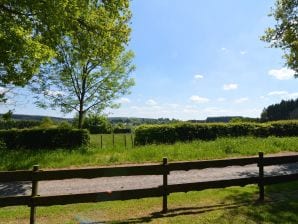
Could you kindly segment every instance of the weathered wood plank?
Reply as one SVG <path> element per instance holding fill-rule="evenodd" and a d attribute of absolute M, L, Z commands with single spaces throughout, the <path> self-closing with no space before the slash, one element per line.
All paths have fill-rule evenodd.
<path fill-rule="evenodd" d="M 210 181 L 202 182 L 190 183 L 180 184 L 168 185 L 168 191 L 169 193 L 180 192 L 197 191 L 206 189 L 217 188 L 223 188 L 233 186 L 244 186 L 250 184 L 256 184 L 258 181 L 258 177 L 250 177 L 246 178 L 242 178 L 234 179 L 222 180 Z"/>
<path fill-rule="evenodd" d="M 264 160 L 264 166 L 275 165 L 291 163 L 295 163 L 298 162 L 298 155 L 293 155 L 289 156 L 285 156 L 271 157 L 264 157 L 263 162 Z"/>
<path fill-rule="evenodd" d="M 161 187 L 157 188 L 138 189 L 118 191 L 113 191 L 93 193 L 78 194 L 66 195 L 44 196 L 33 197 L 33 202 L 35 206 L 42 206 L 61 205 L 78 203 L 101 202 L 105 201 L 124 200 L 144 198 L 151 197 L 158 197 L 162 196 L 163 191 Z"/>
<path fill-rule="evenodd" d="M 189 162 L 179 162 L 169 163 L 168 165 L 169 171 L 182 170 L 200 169 L 211 168 L 217 168 L 229 166 L 244 166 L 249 164 L 253 164 L 258 162 L 258 157 L 252 157 L 250 158 L 231 159 L 217 160 L 195 161 Z"/>
<path fill-rule="evenodd" d="M 274 176 L 270 176 L 264 177 L 263 182 L 264 180 L 264 185 L 276 184 L 281 183 L 293 181 L 297 181 L 298 179 L 298 173 L 293 174 L 282 175 Z"/>
<path fill-rule="evenodd" d="M 78 169 L 62 170 L 47 170 L 38 172 L 34 176 L 34 180 L 40 180 L 38 181 L 47 180 L 58 180 L 76 178 L 83 178 L 88 179 L 100 177 L 126 176 L 141 175 L 162 175 L 163 171 L 162 169 L 162 165 L 147 165 L 143 166 L 129 166 L 123 167 L 101 168 Z"/>
<path fill-rule="evenodd" d="M 0 171 L 0 182 L 6 182 L 23 181 L 31 181 L 32 179 L 32 171 L 28 171 L 30 170 L 26 171 Z"/>
<path fill-rule="evenodd" d="M 28 205 L 30 204 L 31 196 L 27 195 L 29 196 L 16 196 L 4 197 L 0 197 L 0 207 L 12 206 L 21 205 Z"/>

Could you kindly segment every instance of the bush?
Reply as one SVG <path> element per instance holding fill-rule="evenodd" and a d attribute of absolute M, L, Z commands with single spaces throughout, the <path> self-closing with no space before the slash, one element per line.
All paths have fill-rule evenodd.
<path fill-rule="evenodd" d="M 87 130 L 72 129 L 60 128 L 56 128 L 42 129 L 39 128 L 35 129 L 27 129 L 19 130 L 15 129 L 7 130 L 0 130 L 0 142 L 4 142 L 8 149 L 45 149 L 68 148 L 75 148 L 83 146 L 88 145 L 90 139 L 89 134 Z"/>
<path fill-rule="evenodd" d="M 131 128 L 123 128 L 117 127 L 113 129 L 113 133 L 118 134 L 123 133 L 121 134 L 130 133 L 132 132 Z"/>
<path fill-rule="evenodd" d="M 0 129 L 10 129 L 15 128 L 19 129 L 30 128 L 35 127 L 40 125 L 41 123 L 40 121 L 28 120 L 10 120 L 4 121 L 6 120 L 0 120 Z"/>
<path fill-rule="evenodd" d="M 135 144 L 140 145 L 150 144 L 169 143 L 173 143 L 177 141 L 189 141 L 198 139 L 205 140 L 213 140 L 219 137 L 228 137 L 251 136 L 261 137 L 276 136 L 280 137 L 287 136 L 298 136 L 298 120 L 294 121 L 284 121 L 268 123 L 222 123 L 200 124 L 191 123 L 183 122 L 177 124 L 159 125 L 143 125 L 138 127 L 135 131 Z"/>

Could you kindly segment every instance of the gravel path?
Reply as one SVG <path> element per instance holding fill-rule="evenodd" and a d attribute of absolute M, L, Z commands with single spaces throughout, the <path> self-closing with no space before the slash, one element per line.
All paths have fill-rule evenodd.
<path fill-rule="evenodd" d="M 43 181 L 39 182 L 39 195 L 54 195 L 71 194 L 95 192 L 100 192 L 109 190 L 113 191 L 118 190 L 137 189 L 155 187 L 162 185 L 162 176 L 151 175 L 153 176 L 127 176 L 102 178 L 86 179 L 73 179 L 53 181 Z M 253 165 L 241 166 L 233 166 L 222 168 L 209 168 L 200 170 L 180 171 L 171 172 L 168 178 L 168 183 L 173 184 L 193 182 L 199 182 L 211 180 L 215 180 L 235 178 L 254 176 L 258 176 L 258 168 L 254 163 Z M 31 182 L 15 182 L 13 183 L 0 183 L 0 196 L 21 195 L 31 195 Z M 298 173 L 298 163 L 292 164 L 285 164 L 277 166 L 265 166 L 265 175 L 276 175 Z M 283 153 L 277 155 L 298 155 L 298 153 Z"/>

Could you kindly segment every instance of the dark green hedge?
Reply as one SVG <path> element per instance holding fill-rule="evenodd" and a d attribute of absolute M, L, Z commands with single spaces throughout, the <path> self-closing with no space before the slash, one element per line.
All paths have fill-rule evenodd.
<path fill-rule="evenodd" d="M 4 143 L 8 149 L 45 149 L 68 148 L 75 148 L 83 146 L 88 145 L 90 139 L 89 134 L 87 130 L 57 128 L 41 129 L 24 129 L 20 130 L 16 129 L 6 130 L 0 130 L 0 141 Z"/>
<path fill-rule="evenodd" d="M 41 123 L 41 121 L 29 120 L 7 120 L 9 121 L 0 120 L 0 129 L 10 129 L 15 128 L 20 129 L 36 127 L 40 125 Z"/>
<path fill-rule="evenodd" d="M 162 143 L 173 143 L 177 141 L 189 141 L 198 139 L 205 140 L 213 140 L 219 137 L 228 137 L 251 136 L 261 137 L 276 136 L 282 137 L 283 136 L 298 136 L 298 121 L 279 121 L 281 122 L 263 123 L 213 123 L 205 124 L 183 123 L 164 125 L 147 125 L 139 126 L 135 131 L 135 144 L 140 145 L 150 144 L 155 143 L 157 144 Z"/>

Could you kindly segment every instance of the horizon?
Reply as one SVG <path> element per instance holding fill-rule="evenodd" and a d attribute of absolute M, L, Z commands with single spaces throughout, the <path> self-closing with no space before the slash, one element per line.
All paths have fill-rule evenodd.
<path fill-rule="evenodd" d="M 128 48 L 135 52 L 134 64 L 137 68 L 133 75 L 137 83 L 131 90 L 131 94 L 123 96 L 117 101 L 123 105 L 118 109 L 108 109 L 104 111 L 110 117 L 128 117 L 157 119 L 162 118 L 185 120 L 202 120 L 208 117 L 239 116 L 255 118 L 259 117 L 263 109 L 272 104 L 278 103 L 282 100 L 294 99 L 298 97 L 296 89 L 298 79 L 294 79 L 292 70 L 285 68 L 281 49 L 268 48 L 269 44 L 259 40 L 266 28 L 275 24 L 274 19 L 267 16 L 274 5 L 274 0 L 263 2 L 257 0 L 247 1 L 232 0 L 220 1 L 213 0 L 208 2 L 191 0 L 187 4 L 183 4 L 178 0 L 154 0 L 150 1 L 131 1 L 131 8 L 133 16 L 131 21 L 132 25 L 131 41 Z M 56 110 L 44 110 L 36 107 L 33 102 L 32 94 L 25 89 L 17 89 L 19 95 L 11 101 L 9 105 L 1 105 L 0 113 L 4 113 L 13 108 L 15 114 L 62 117 L 60 118 L 72 118 L 75 113 L 65 115 Z"/>

